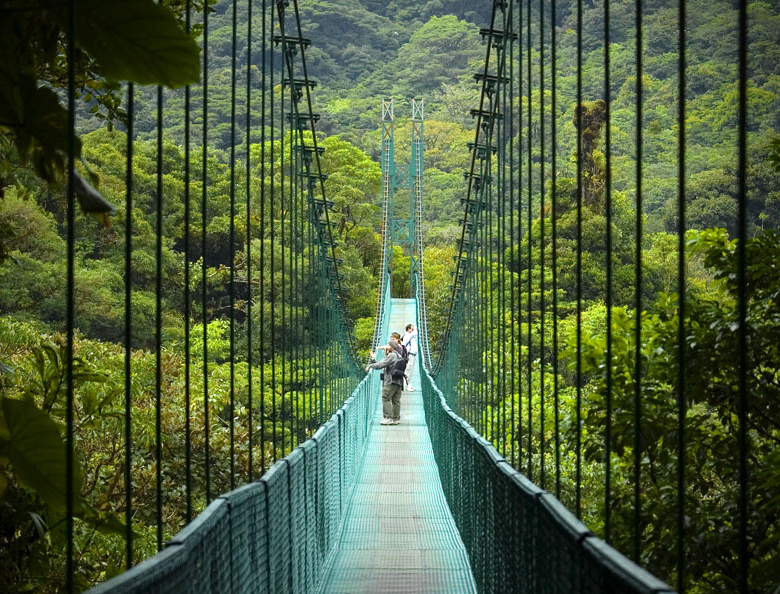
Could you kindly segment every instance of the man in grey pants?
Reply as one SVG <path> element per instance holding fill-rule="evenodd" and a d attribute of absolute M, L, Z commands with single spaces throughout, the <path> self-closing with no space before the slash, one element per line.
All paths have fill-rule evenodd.
<path fill-rule="evenodd" d="M 400 421 L 400 401 L 404 378 L 400 377 L 396 379 L 392 377 L 391 370 L 394 363 L 399 360 L 400 356 L 401 348 L 397 340 L 391 339 L 388 344 L 382 347 L 385 351 L 385 357 L 379 362 L 375 362 L 375 353 L 371 351 L 371 361 L 366 368 L 367 372 L 373 369 L 384 369 L 383 380 L 382 398 L 383 404 L 383 419 L 380 424 L 385 425 L 397 425 Z"/>

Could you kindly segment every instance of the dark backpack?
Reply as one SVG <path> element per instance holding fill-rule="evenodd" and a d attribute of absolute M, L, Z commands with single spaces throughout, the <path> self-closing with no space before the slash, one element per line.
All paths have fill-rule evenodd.
<path fill-rule="evenodd" d="M 391 377 L 395 380 L 399 380 L 404 377 L 407 364 L 408 360 L 408 353 L 406 349 L 401 344 L 402 348 L 403 354 L 399 354 L 398 360 L 392 365 L 390 369 Z"/>

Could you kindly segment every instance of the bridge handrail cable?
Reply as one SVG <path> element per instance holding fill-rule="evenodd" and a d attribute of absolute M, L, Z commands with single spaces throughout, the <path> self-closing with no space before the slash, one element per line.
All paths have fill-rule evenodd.
<path fill-rule="evenodd" d="M 421 385 L 427 425 L 441 482 L 449 507 L 469 556 L 472 571 L 479 591 L 487 593 L 512 591 L 561 593 L 580 592 L 620 592 L 626 594 L 666 594 L 674 592 L 668 585 L 631 561 L 597 537 L 552 494 L 540 488 L 512 466 L 498 451 L 467 422 L 454 412 L 424 363 L 421 367 Z M 422 340 L 420 348 L 428 348 Z M 419 287 L 415 296 L 420 299 Z"/>
<path fill-rule="evenodd" d="M 282 35 L 281 40 L 287 68 L 289 80 L 294 80 L 293 55 L 299 55 L 303 77 L 301 90 L 304 94 L 306 101 L 306 119 L 310 130 L 313 149 L 312 155 L 315 166 L 315 173 L 322 202 L 326 206 L 321 210 L 324 217 L 323 224 L 315 224 L 320 240 L 321 256 L 331 269 L 330 280 L 335 286 L 335 299 L 341 318 L 341 323 L 352 357 L 352 362 L 355 367 L 360 367 L 358 352 L 352 331 L 353 325 L 346 303 L 346 289 L 342 284 L 335 250 L 337 243 L 334 239 L 324 184 L 326 178 L 322 174 L 321 160 L 313 114 L 312 88 L 308 74 L 305 52 L 310 42 L 303 37 L 300 15 L 297 0 L 293 0 L 294 16 L 297 33 L 291 38 L 297 38 L 293 52 L 285 51 L 284 48 L 289 41 L 284 31 L 285 13 L 284 9 L 288 2 L 276 1 Z M 313 185 L 309 182 L 307 195 L 311 212 L 315 214 L 314 207 L 315 196 Z M 301 122 L 299 102 L 291 101 L 297 122 Z M 298 135 L 301 145 L 305 145 L 303 128 L 298 126 Z M 307 173 L 312 179 L 310 170 L 311 162 L 306 161 Z M 320 218 L 313 215 L 315 222 Z"/>
<path fill-rule="evenodd" d="M 474 258 L 473 253 L 474 240 L 481 217 L 485 181 L 490 173 L 490 160 L 494 123 L 499 116 L 498 110 L 499 102 L 492 86 L 490 73 L 492 49 L 501 48 L 498 59 L 496 80 L 503 80 L 506 61 L 504 51 L 512 30 L 512 2 L 498 0 L 493 3 L 491 14 L 490 31 L 494 30 L 497 17 L 497 12 L 501 12 L 502 30 L 510 34 L 502 36 L 498 46 L 491 37 L 486 45 L 486 53 L 483 72 L 479 77 L 481 88 L 479 109 L 471 112 L 476 119 L 474 143 L 471 147 L 471 157 L 469 171 L 466 175 L 467 183 L 467 192 L 464 201 L 464 212 L 452 285 L 449 312 L 446 319 L 445 328 L 432 371 L 434 378 L 438 374 L 449 346 L 454 319 L 461 304 L 463 282 L 466 272 L 466 268 Z M 477 159 L 481 146 L 486 147 L 477 165 Z M 484 132 L 484 143 L 480 144 L 481 132 Z M 489 109 L 485 107 L 486 99 Z"/>
<path fill-rule="evenodd" d="M 89 594 L 144 594 L 150 592 L 165 594 L 192 590 L 246 594 L 253 592 L 316 592 L 320 582 L 323 564 L 337 543 L 346 506 L 354 487 L 363 448 L 367 438 L 379 387 L 378 374 L 365 376 L 349 398 L 313 436 L 271 467 L 260 479 L 218 497 L 194 520 L 168 542 L 161 552 L 122 574 L 91 589 Z"/>

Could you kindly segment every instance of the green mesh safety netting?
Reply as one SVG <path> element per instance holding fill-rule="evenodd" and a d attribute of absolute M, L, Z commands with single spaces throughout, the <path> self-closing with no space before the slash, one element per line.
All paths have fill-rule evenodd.
<path fill-rule="evenodd" d="M 598 539 L 557 500 L 518 472 L 486 441 L 448 407 L 445 398 L 423 366 L 417 364 L 412 379 L 422 390 L 403 393 L 400 426 L 381 426 L 379 374 L 369 374 L 335 415 L 310 439 L 274 465 L 261 479 L 217 498 L 200 516 L 169 542 L 164 551 L 133 569 L 93 589 L 91 594 L 196 592 L 231 593 L 265 592 L 342 594 L 362 592 L 469 593 L 473 592 L 564 593 L 576 592 L 667 593 L 673 590 Z M 417 317 L 416 300 L 394 299 L 383 318 L 383 335 Z"/>
<path fill-rule="evenodd" d="M 314 592 L 319 582 L 324 561 L 337 542 L 347 502 L 353 487 L 379 392 L 378 376 L 374 374 L 366 377 L 347 401 L 311 438 L 273 466 L 261 479 L 217 498 L 190 524 L 170 541 L 161 553 L 115 578 L 91 590 L 92 594 L 115 593 L 160 593 L 187 592 L 238 593 L 261 592 Z"/>
<path fill-rule="evenodd" d="M 428 374 L 422 373 L 422 389 L 429 432 L 444 492 L 468 553 L 479 593 L 558 593 L 585 592 L 641 594 L 673 592 L 670 587 L 627 559 L 598 538 L 552 495 L 536 486 L 506 461 L 491 444 L 452 411 L 442 393 Z"/>

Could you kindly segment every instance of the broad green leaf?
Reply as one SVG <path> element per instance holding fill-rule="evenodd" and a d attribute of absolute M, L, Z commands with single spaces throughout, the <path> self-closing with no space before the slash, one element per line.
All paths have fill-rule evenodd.
<path fill-rule="evenodd" d="M 123 536 L 126 534 L 126 527 L 116 514 L 109 513 L 100 511 L 89 505 L 86 501 L 82 501 L 77 511 L 77 517 L 94 527 L 97 531 L 107 534 L 117 534 Z M 135 531 L 134 535 L 139 536 Z"/>
<path fill-rule="evenodd" d="M 0 446 L 0 455 L 7 457 L 21 483 L 37 492 L 50 509 L 62 511 L 66 505 L 66 472 L 65 447 L 58 426 L 53 420 L 30 401 L 2 398 L 2 408 L 10 438 Z M 81 483 L 80 474 L 74 464 L 73 489 L 74 497 L 77 501 Z"/>
<path fill-rule="evenodd" d="M 46 521 L 37 513 L 29 511 L 31 512 L 27 512 L 40 538 L 43 538 L 47 531 Z"/>
<path fill-rule="evenodd" d="M 16 130 L 16 146 L 26 156 L 35 140 L 43 150 L 46 157 L 53 158 L 57 152 L 68 153 L 67 112 L 60 104 L 56 93 L 49 88 L 37 86 L 36 80 L 23 72 L 15 81 L 0 76 L 0 121 Z M 75 139 L 76 155 L 80 154 L 81 145 L 79 140 Z"/>
<path fill-rule="evenodd" d="M 160 84 L 174 88 L 199 81 L 199 49 L 195 41 L 182 30 L 169 10 L 149 0 L 114 0 L 108 3 L 96 0 L 80 1 L 77 13 L 77 41 L 100 65 L 106 77 L 115 80 L 127 80 L 143 84 Z"/>

